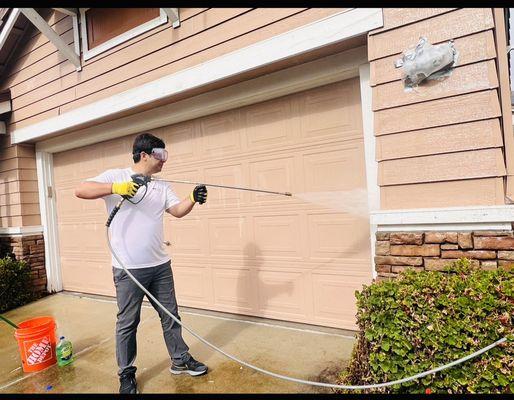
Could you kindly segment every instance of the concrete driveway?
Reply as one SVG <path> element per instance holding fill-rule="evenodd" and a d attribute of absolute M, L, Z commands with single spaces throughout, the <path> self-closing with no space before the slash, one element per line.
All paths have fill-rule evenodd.
<path fill-rule="evenodd" d="M 114 334 L 117 307 L 113 298 L 93 297 L 61 292 L 3 314 L 16 323 L 35 317 L 48 315 L 53 316 L 57 324 L 57 334 L 65 336 L 73 342 L 75 361 L 66 367 L 52 366 L 37 373 L 23 373 L 13 328 L 0 321 L 0 393 L 118 393 L 118 386 Z M 354 342 L 353 333 L 340 330 L 216 313 L 184 308 L 180 308 L 182 321 L 195 332 L 228 353 L 256 366 L 281 374 L 302 379 L 335 383 L 335 378 L 348 362 Z M 157 313 L 149 304 L 145 302 L 138 332 L 138 355 L 136 360 L 138 385 L 141 393 L 332 393 L 331 389 L 295 383 L 275 378 L 242 366 L 210 348 L 184 330 L 184 337 L 194 357 L 208 365 L 208 374 L 197 377 L 171 375 L 168 370 L 170 366 Z"/>

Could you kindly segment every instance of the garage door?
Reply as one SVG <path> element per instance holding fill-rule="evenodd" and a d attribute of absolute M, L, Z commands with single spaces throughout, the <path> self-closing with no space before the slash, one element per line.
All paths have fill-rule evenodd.
<path fill-rule="evenodd" d="M 165 178 L 293 192 L 292 197 L 210 187 L 207 204 L 195 206 L 192 213 L 181 219 L 165 216 L 165 239 L 172 243 L 167 249 L 171 255 L 179 305 L 350 329 L 355 329 L 355 291 L 371 281 L 371 264 L 368 216 L 359 211 L 365 209 L 366 194 L 365 163 L 358 77 L 253 105 L 150 131 L 164 139 L 170 152 L 170 158 L 160 175 Z M 130 155 L 134 135 L 54 154 L 54 172 L 63 280 L 64 290 L 114 295 L 110 259 L 105 237 L 106 214 L 103 200 L 81 200 L 74 197 L 74 188 L 83 179 L 94 176 L 106 169 L 127 167 L 132 163 Z M 192 185 L 175 184 L 174 188 L 181 198 L 189 194 Z"/>

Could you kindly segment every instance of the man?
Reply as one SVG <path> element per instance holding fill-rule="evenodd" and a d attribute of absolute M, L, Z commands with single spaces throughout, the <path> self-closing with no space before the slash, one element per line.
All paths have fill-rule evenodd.
<path fill-rule="evenodd" d="M 84 199 L 104 198 L 109 215 L 123 195 L 136 205 L 125 201 L 111 223 L 111 244 L 114 251 L 126 267 L 145 288 L 175 316 L 179 319 L 170 259 L 165 250 L 163 239 L 163 219 L 164 211 L 178 218 L 185 216 L 192 210 L 196 202 L 203 204 L 207 198 L 207 188 L 203 185 L 196 186 L 190 196 L 180 201 L 167 182 L 159 181 L 152 181 L 148 183 L 146 191 L 131 179 L 132 174 L 141 174 L 147 176 L 160 172 L 167 159 L 167 151 L 162 140 L 148 133 L 142 133 L 134 139 L 132 156 L 134 163 L 132 168 L 108 170 L 95 177 L 82 182 L 76 187 L 75 196 Z M 136 368 L 133 364 L 136 356 L 136 334 L 144 293 L 130 278 L 113 256 L 112 260 L 114 281 L 118 308 L 116 327 L 116 355 L 119 368 L 120 393 L 137 393 L 137 383 L 135 377 Z M 189 348 L 183 340 L 180 325 L 150 300 L 160 317 L 164 338 L 171 360 L 170 372 L 174 374 L 186 373 L 195 376 L 207 373 L 207 367 L 193 358 L 188 352 Z"/>

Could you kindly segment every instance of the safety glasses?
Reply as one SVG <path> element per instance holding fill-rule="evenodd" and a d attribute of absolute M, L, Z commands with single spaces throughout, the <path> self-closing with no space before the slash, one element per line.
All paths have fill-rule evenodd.
<path fill-rule="evenodd" d="M 166 149 L 162 148 L 153 148 L 151 152 L 151 155 L 156 159 L 163 162 L 167 161 L 168 155 L 168 153 Z"/>

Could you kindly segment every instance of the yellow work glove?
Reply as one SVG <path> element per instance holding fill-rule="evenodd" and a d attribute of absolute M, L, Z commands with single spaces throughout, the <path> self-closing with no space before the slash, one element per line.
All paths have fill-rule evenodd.
<path fill-rule="evenodd" d="M 207 189 L 205 185 L 199 185 L 194 188 L 190 195 L 190 200 L 194 203 L 198 202 L 201 204 L 205 203 L 207 199 Z"/>
<path fill-rule="evenodd" d="M 112 184 L 112 192 L 113 194 L 117 194 L 123 196 L 133 197 L 136 193 L 140 186 L 136 182 L 132 181 L 127 181 L 123 182 L 116 182 Z"/>

